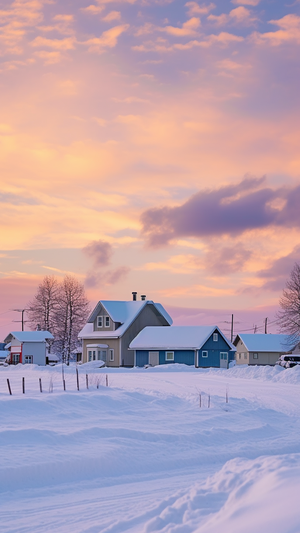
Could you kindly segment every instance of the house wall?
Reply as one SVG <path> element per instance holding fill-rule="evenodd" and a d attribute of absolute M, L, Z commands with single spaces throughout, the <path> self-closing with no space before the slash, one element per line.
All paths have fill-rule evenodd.
<path fill-rule="evenodd" d="M 249 365 L 269 365 L 273 366 L 279 358 L 284 352 L 249 352 Z M 254 353 L 257 353 L 258 357 L 257 359 L 253 357 Z"/>
<path fill-rule="evenodd" d="M 236 363 L 237 365 L 244 364 L 249 364 L 249 353 L 242 341 L 240 338 L 236 345 L 236 353 L 235 357 Z M 259 363 L 255 363 L 253 364 L 257 364 Z"/>
<path fill-rule="evenodd" d="M 120 366 L 134 366 L 134 350 L 129 350 L 128 347 L 131 342 L 144 327 L 149 326 L 166 326 L 170 327 L 168 323 L 162 315 L 158 314 L 156 309 L 152 304 L 148 304 L 143 307 L 141 311 L 135 320 L 127 330 L 122 337 L 121 342 L 121 355 Z"/>
<path fill-rule="evenodd" d="M 83 339 L 83 345 L 82 362 L 85 363 L 88 361 L 87 354 L 88 349 L 87 346 L 89 344 L 108 344 L 107 353 L 107 359 L 106 366 L 111 367 L 118 367 L 120 358 L 120 338 L 108 338 L 100 337 L 102 338 Z M 114 362 L 109 361 L 109 349 L 114 349 Z"/>
<path fill-rule="evenodd" d="M 164 364 L 181 363 L 179 364 L 195 365 L 195 350 L 167 350 L 168 351 L 174 351 L 174 361 L 166 361 L 166 350 L 161 350 L 159 350 L 159 362 L 160 365 Z M 141 350 L 136 350 L 136 366 L 142 367 L 149 364 L 149 350 Z M 150 350 L 151 351 L 158 351 L 158 350 Z"/>
<path fill-rule="evenodd" d="M 213 333 L 210 337 L 205 343 L 199 350 L 198 357 L 198 367 L 220 367 L 220 352 L 228 352 L 228 362 L 233 359 L 234 353 L 230 351 L 230 347 L 228 346 L 226 342 L 216 329 L 216 333 L 218 333 L 218 341 L 213 341 Z M 202 351 L 208 351 L 208 357 L 202 357 Z"/>
<path fill-rule="evenodd" d="M 33 356 L 33 364 L 42 365 L 40 366 L 45 366 L 46 362 L 46 343 L 44 342 L 23 342 L 22 351 L 22 362 L 25 363 L 25 356 L 29 355 Z"/>

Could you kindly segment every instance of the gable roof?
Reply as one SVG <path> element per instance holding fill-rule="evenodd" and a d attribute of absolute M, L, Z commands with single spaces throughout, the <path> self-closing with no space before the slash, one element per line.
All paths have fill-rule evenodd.
<path fill-rule="evenodd" d="M 226 342 L 230 350 L 235 350 L 235 347 L 231 343 L 224 335 L 217 326 L 186 326 L 156 327 L 147 326 L 137 335 L 130 344 L 129 348 L 134 350 L 145 349 L 191 349 L 195 350 L 201 348 L 214 332 L 218 332 Z"/>
<path fill-rule="evenodd" d="M 161 304 L 155 303 L 152 301 L 116 301 L 100 300 L 96 306 L 88 319 L 87 323 L 78 334 L 78 338 L 99 338 L 103 337 L 107 338 L 120 337 L 131 325 L 142 310 L 142 309 L 148 305 L 152 306 L 155 313 L 162 316 L 168 325 L 172 324 L 172 319 Z M 120 327 L 113 331 L 108 330 L 106 331 L 93 331 L 93 323 L 100 311 L 101 307 L 103 307 L 111 318 L 113 322 L 120 323 Z"/>
<path fill-rule="evenodd" d="M 7 335 L 7 336 L 5 340 L 6 342 L 10 342 L 13 337 L 19 341 L 20 342 L 45 342 L 46 340 L 50 340 L 54 339 L 53 335 L 48 331 L 14 331 Z"/>
<path fill-rule="evenodd" d="M 290 347 L 289 341 L 289 337 L 284 334 L 251 334 L 238 334 L 234 341 L 235 346 L 240 338 L 246 348 L 248 352 L 283 352 L 287 351 Z"/>

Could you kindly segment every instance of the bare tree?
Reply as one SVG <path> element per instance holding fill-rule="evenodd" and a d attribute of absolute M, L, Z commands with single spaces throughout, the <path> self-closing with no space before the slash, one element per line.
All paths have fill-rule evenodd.
<path fill-rule="evenodd" d="M 84 287 L 74 276 L 66 275 L 59 287 L 59 295 L 58 302 L 55 314 L 55 343 L 62 357 L 63 362 L 69 363 L 71 352 L 76 346 L 79 331 L 86 322 L 89 311 L 89 303 L 86 297 Z"/>
<path fill-rule="evenodd" d="M 45 276 L 43 280 L 38 287 L 37 292 L 33 300 L 29 303 L 28 308 L 29 308 L 28 313 L 29 320 L 31 327 L 35 329 L 40 326 L 41 330 L 50 331 L 53 335 L 55 332 L 55 316 L 57 309 L 59 288 L 59 284 L 55 277 L 51 276 Z"/>
<path fill-rule="evenodd" d="M 280 310 L 277 314 L 277 318 L 279 322 L 280 330 L 282 333 L 286 333 L 289 337 L 288 341 L 291 346 L 299 342 L 300 336 L 300 265 L 296 262 L 290 274 L 290 279 L 286 282 L 286 287 L 280 300 Z"/>

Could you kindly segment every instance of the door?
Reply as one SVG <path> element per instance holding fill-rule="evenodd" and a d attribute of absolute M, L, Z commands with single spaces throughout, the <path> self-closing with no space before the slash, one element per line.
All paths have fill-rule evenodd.
<path fill-rule="evenodd" d="M 157 351 L 151 351 L 153 352 L 149 352 L 149 365 L 151 366 L 155 366 L 159 365 L 159 352 Z"/>
<path fill-rule="evenodd" d="M 220 352 L 220 368 L 228 368 L 228 352 Z"/>
<path fill-rule="evenodd" d="M 12 356 L 12 364 L 16 365 L 17 364 L 20 362 L 20 354 L 18 353 L 13 353 Z"/>

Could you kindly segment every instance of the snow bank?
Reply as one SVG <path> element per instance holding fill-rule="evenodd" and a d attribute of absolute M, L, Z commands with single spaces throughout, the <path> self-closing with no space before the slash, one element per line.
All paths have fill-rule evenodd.
<path fill-rule="evenodd" d="M 300 487 L 300 455 L 290 455 L 269 458 L 264 457 L 251 461 L 235 459 L 226 463 L 222 469 L 203 484 L 193 486 L 190 490 L 171 501 L 165 501 L 165 505 L 160 505 L 157 514 L 147 521 L 142 531 L 146 533 L 162 531 L 170 533 L 219 533 L 224 530 L 233 533 L 253 533 L 253 531 L 279 533 L 296 532 L 300 531 L 300 519 L 298 505 L 298 495 Z M 123 532 L 128 530 L 125 522 Z"/>

